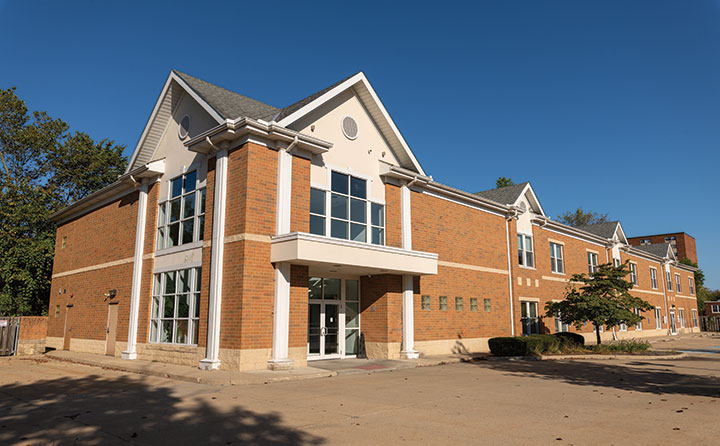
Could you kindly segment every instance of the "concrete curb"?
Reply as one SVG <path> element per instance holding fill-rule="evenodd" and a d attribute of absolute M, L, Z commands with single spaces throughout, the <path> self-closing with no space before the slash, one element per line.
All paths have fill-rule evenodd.
<path fill-rule="evenodd" d="M 597 355 L 593 354 L 579 355 L 552 355 L 530 356 L 488 357 L 487 360 L 494 361 L 514 361 L 523 360 L 532 361 L 555 360 L 646 360 L 668 360 L 684 358 L 689 355 L 686 353 L 675 353 L 677 354 L 655 355 Z"/>

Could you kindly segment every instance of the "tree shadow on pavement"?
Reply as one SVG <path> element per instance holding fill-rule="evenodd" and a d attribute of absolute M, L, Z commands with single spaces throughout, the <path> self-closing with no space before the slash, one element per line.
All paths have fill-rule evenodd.
<path fill-rule="evenodd" d="M 657 394 L 671 394 L 697 396 L 720 397 L 720 378 L 673 371 L 677 366 L 664 363 L 653 363 L 640 361 L 623 363 L 617 362 L 613 364 L 593 362 L 584 360 L 572 361 L 551 360 L 533 361 L 521 360 L 517 361 L 503 360 L 493 360 L 474 363 L 489 369 L 504 372 L 509 375 L 529 377 L 565 382 L 572 385 L 603 387 Z"/>
<path fill-rule="evenodd" d="M 93 375 L 80 378 L 64 378 L 3 385 L 0 389 L 0 445 L 50 445 L 167 444 L 218 445 L 321 445 L 325 439 L 283 425 L 281 417 L 276 413 L 260 414 L 233 404 L 226 410 L 219 409 L 210 400 L 209 394 L 216 393 L 217 389 L 200 385 L 192 397 L 183 399 L 174 396 L 171 388 L 149 384 L 146 380 L 124 376 L 112 378 Z"/>

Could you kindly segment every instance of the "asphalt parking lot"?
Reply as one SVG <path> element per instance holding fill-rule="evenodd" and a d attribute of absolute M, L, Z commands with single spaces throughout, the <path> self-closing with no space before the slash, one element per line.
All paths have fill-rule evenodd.
<path fill-rule="evenodd" d="M 0 359 L 0 445 L 233 444 L 239 445 L 406 444 L 616 445 L 717 444 L 720 433 L 720 338 L 682 337 L 669 342 L 656 343 L 656 347 L 695 351 L 685 358 L 672 360 L 486 361 L 287 382 L 233 386 L 215 386 L 183 382 L 49 360 L 43 357 Z"/>

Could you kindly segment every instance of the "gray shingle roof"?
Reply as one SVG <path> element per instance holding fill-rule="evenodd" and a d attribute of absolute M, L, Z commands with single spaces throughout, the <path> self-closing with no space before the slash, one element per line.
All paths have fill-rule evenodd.
<path fill-rule="evenodd" d="M 599 236 L 605 238 L 609 239 L 613 237 L 618 226 L 620 222 L 618 221 L 611 221 L 609 222 L 592 224 L 590 225 L 584 225 L 576 228 Z"/>
<path fill-rule="evenodd" d="M 321 96 L 333 88 L 355 75 L 350 76 L 337 82 L 330 86 L 284 108 L 278 108 L 212 84 L 177 70 L 172 70 L 179 76 L 224 119 L 234 119 L 248 117 L 255 119 L 272 120 L 279 121 Z"/>
<path fill-rule="evenodd" d="M 635 246 L 635 248 L 663 258 L 668 255 L 668 251 L 670 244 L 664 243 L 658 244 L 651 244 Z"/>
<path fill-rule="evenodd" d="M 528 182 L 518 184 L 474 193 L 474 195 L 505 205 L 510 204 L 514 204 L 520 196 Z"/>
<path fill-rule="evenodd" d="M 249 117 L 255 119 L 268 119 L 278 113 L 281 109 L 272 106 L 207 82 L 176 70 L 172 70 L 182 79 L 224 119 L 235 119 L 243 117 Z"/>

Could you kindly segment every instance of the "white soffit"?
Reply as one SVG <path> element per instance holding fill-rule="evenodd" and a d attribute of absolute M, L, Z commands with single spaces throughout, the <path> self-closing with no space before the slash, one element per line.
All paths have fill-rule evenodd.
<path fill-rule="evenodd" d="M 544 211 L 540 204 L 540 203 L 531 186 L 529 182 L 523 191 L 520 195 L 520 197 L 525 196 L 533 207 L 537 213 L 543 216 L 547 216 Z M 519 198 L 512 204 L 517 205 Z"/>
<path fill-rule="evenodd" d="M 355 92 L 374 120 L 381 132 L 395 152 L 402 166 L 410 169 L 422 175 L 426 175 L 424 171 L 412 152 L 405 140 L 364 74 L 360 72 L 281 120 L 278 124 L 285 127 L 289 127 L 294 123 L 346 90 L 354 88 Z"/>

